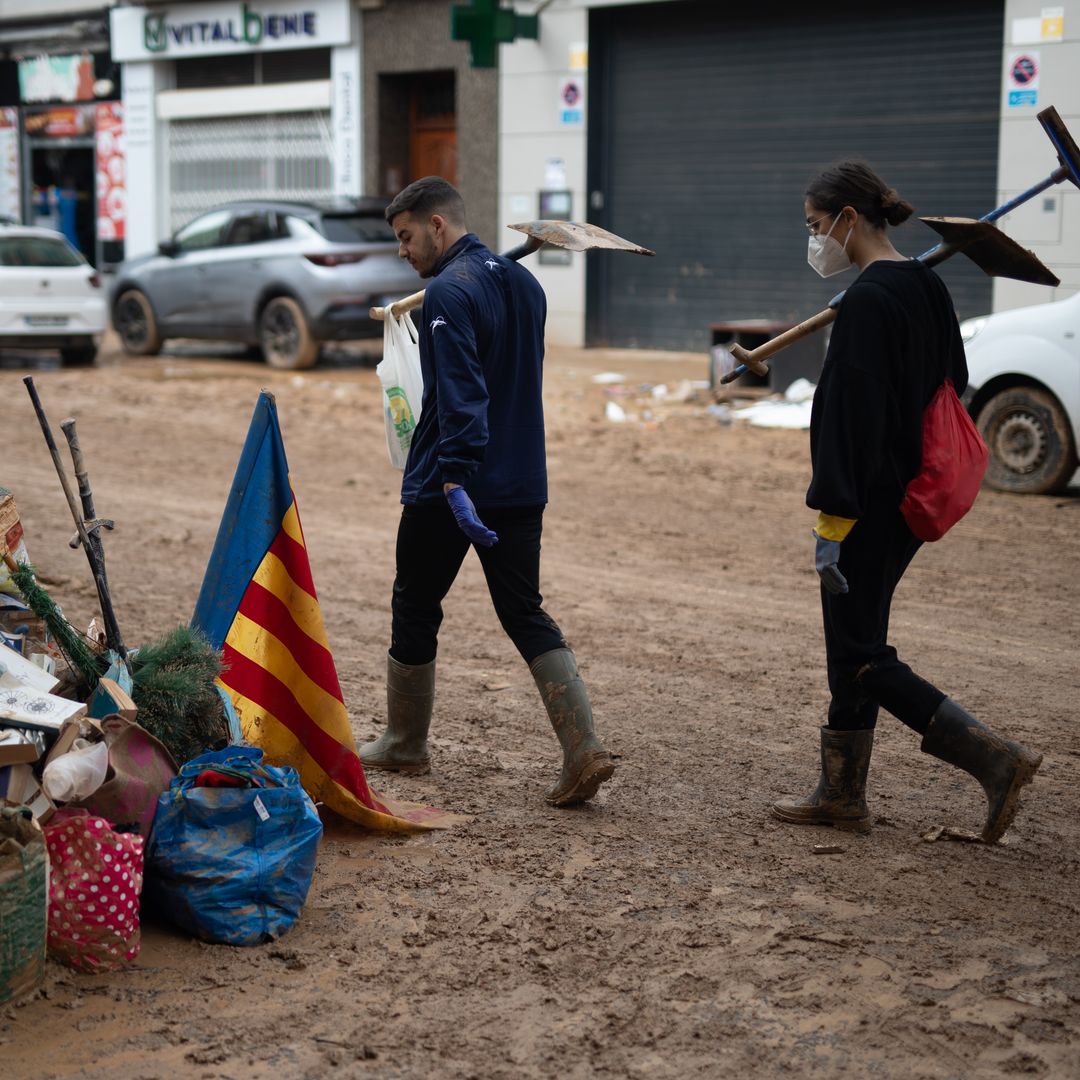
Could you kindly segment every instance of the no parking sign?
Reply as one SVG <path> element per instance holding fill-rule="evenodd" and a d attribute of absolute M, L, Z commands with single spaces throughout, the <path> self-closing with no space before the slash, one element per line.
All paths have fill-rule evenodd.
<path fill-rule="evenodd" d="M 577 126 L 583 124 L 584 116 L 585 90 L 583 79 L 579 77 L 565 78 L 560 82 L 558 110 L 560 124 L 566 126 Z"/>
<path fill-rule="evenodd" d="M 1040 65 L 1040 55 L 1038 51 L 1029 50 L 1011 53 L 1007 58 L 1005 76 L 1009 107 L 1030 106 L 1037 106 Z"/>

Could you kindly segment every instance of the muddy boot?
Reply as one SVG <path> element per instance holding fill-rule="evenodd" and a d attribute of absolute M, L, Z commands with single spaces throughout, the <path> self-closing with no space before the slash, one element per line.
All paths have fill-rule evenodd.
<path fill-rule="evenodd" d="M 603 747 L 595 734 L 591 708 L 585 686 L 579 675 L 574 655 L 569 649 L 556 649 L 543 654 L 530 662 L 530 669 L 543 700 L 556 735 L 563 750 L 563 767 L 557 786 L 546 794 L 546 800 L 551 806 L 566 807 L 589 800 L 596 794 L 600 785 L 613 775 L 615 767 L 612 757 Z"/>
<path fill-rule="evenodd" d="M 387 660 L 387 723 L 385 732 L 378 738 L 361 746 L 358 753 L 365 769 L 384 769 L 413 774 L 424 774 L 431 771 L 427 740 L 434 700 L 435 660 L 423 665 L 403 665 L 388 655 Z"/>
<path fill-rule="evenodd" d="M 855 831 L 869 831 L 869 813 L 865 798 L 865 789 L 873 742 L 873 729 L 842 731 L 823 726 L 821 730 L 821 773 L 816 790 L 803 801 L 779 801 L 771 806 L 773 816 L 790 823 L 834 826 Z"/>
<path fill-rule="evenodd" d="M 1006 832 L 1018 809 L 1020 788 L 1031 782 L 1043 756 L 996 734 L 947 697 L 937 709 L 923 738 L 921 750 L 967 772 L 980 782 L 987 797 L 988 811 L 981 838 L 987 843 L 995 843 Z"/>

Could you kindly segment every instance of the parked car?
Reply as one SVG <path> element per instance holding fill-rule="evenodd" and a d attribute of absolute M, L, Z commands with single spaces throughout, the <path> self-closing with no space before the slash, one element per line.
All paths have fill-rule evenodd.
<path fill-rule="evenodd" d="M 969 368 L 969 386 L 964 399 L 990 450 L 986 483 L 997 490 L 1038 494 L 1055 492 L 1066 486 L 1078 468 L 1077 447 L 1080 443 L 1080 292 L 1071 298 L 968 320 L 961 324 Z"/>
<path fill-rule="evenodd" d="M 108 326 L 107 306 L 101 278 L 74 247 L 59 233 L 48 229 L 4 223 L 0 225 L 0 347 L 59 349 L 64 363 L 72 365 L 93 364 L 100 338 Z"/>
<path fill-rule="evenodd" d="M 117 270 L 111 301 L 112 320 L 125 350 L 131 355 L 156 355 L 166 339 L 178 337 L 236 341 L 260 346 L 269 365 L 293 370 L 315 364 L 322 341 L 362 338 L 381 333 L 381 324 L 369 319 L 368 308 L 422 289 L 420 277 L 397 255 L 398 243 L 383 216 L 384 200 L 354 199 L 329 202 L 245 201 L 225 205 L 200 215 L 159 246 L 158 252 L 124 262 Z"/>

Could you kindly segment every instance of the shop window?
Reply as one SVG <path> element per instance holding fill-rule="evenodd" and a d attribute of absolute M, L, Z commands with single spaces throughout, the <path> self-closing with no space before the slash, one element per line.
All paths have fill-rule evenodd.
<path fill-rule="evenodd" d="M 299 50 L 285 50 L 262 53 L 252 53 L 180 59 L 176 61 L 176 85 L 178 89 L 210 88 L 270 84 L 329 79 L 331 75 L 330 49 L 326 48 Z"/>
<path fill-rule="evenodd" d="M 330 52 L 328 48 L 301 50 L 284 50 L 260 54 L 261 64 L 261 77 L 259 81 L 266 84 L 331 79 L 331 65 Z"/>
<path fill-rule="evenodd" d="M 256 53 L 222 56 L 210 56 L 178 59 L 175 64 L 176 83 L 177 89 L 187 89 L 251 85 L 256 82 Z"/>

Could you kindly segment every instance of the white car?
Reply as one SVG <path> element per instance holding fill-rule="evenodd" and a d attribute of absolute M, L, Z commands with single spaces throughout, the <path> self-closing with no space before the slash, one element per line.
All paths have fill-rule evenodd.
<path fill-rule="evenodd" d="M 963 398 L 991 452 L 985 483 L 998 490 L 1043 495 L 1064 489 L 1076 471 L 1080 441 L 1080 292 L 1071 298 L 968 320 L 961 324 L 969 371 L 969 388 Z"/>
<path fill-rule="evenodd" d="M 64 364 L 93 364 L 100 338 L 108 326 L 107 304 L 101 278 L 61 234 L 48 229 L 5 224 L 0 226 L 0 347 L 60 349 Z"/>

